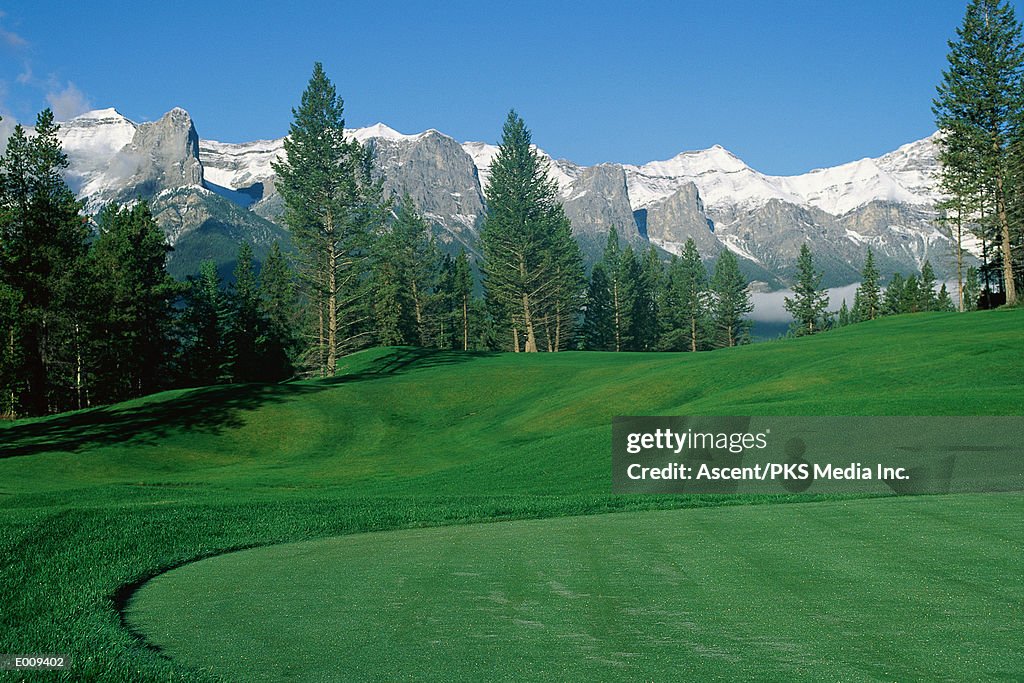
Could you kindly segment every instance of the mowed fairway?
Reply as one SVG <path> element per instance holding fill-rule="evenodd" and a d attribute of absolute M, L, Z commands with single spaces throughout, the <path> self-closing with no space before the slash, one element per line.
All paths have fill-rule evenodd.
<path fill-rule="evenodd" d="M 73 659 L 66 681 L 243 681 L 259 676 L 281 640 L 281 666 L 315 666 L 317 673 L 289 670 L 292 680 L 519 678 L 524 680 L 636 678 L 964 680 L 1020 670 L 1021 596 L 1019 495 L 854 500 L 798 495 L 621 496 L 611 494 L 611 419 L 624 415 L 1024 415 L 1024 309 L 963 314 L 923 314 L 873 321 L 813 337 L 698 354 L 475 354 L 380 348 L 343 358 L 333 379 L 176 390 L 108 407 L 0 425 L 0 653 L 62 653 Z M 186 590 L 148 602 L 178 584 Z M 194 575 L 194 589 L 178 581 Z"/>
<path fill-rule="evenodd" d="M 1022 496 L 988 494 L 643 512 L 364 534 L 239 552 L 202 561 L 159 576 L 139 591 L 127 618 L 170 656 L 237 680 L 474 681 L 515 680 L 947 680 L 1012 679 L 1024 670 L 1018 609 L 1024 597 Z"/>

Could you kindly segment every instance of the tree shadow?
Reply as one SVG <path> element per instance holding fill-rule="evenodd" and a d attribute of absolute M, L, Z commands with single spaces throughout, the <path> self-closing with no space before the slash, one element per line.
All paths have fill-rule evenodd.
<path fill-rule="evenodd" d="M 335 388 L 340 385 L 398 375 L 416 369 L 454 365 L 492 354 L 443 351 L 413 348 L 399 348 L 371 362 L 362 372 L 313 381 L 272 384 L 225 385 L 199 388 L 162 400 L 158 396 L 134 405 L 117 404 L 25 422 L 16 422 L 0 429 L 0 459 L 50 452 L 77 452 L 94 447 L 117 444 L 154 445 L 170 435 L 185 432 L 214 435 L 244 426 L 243 414 L 263 406 L 295 400 L 304 396 Z"/>

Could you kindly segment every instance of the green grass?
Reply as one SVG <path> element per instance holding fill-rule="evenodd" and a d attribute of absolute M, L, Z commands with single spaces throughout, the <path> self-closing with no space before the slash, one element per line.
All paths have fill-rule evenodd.
<path fill-rule="evenodd" d="M 1024 530 L 1020 495 L 965 495 L 617 514 L 365 534 L 239 552 L 192 564 L 156 578 L 142 589 L 128 614 L 129 622 L 171 655 L 237 680 L 318 680 L 332 674 L 359 681 L 448 680 L 748 680 L 825 681 L 1011 678 L 1024 670 L 1019 631 L 1007 620 L 1006 609 L 1024 600 L 1020 569 Z"/>
<path fill-rule="evenodd" d="M 618 414 L 741 414 L 760 415 L 843 414 L 1024 414 L 1024 365 L 1020 361 L 1024 311 L 1014 310 L 961 315 L 916 315 L 861 324 L 825 335 L 706 354 L 619 354 L 485 355 L 419 352 L 411 349 L 374 350 L 342 360 L 344 376 L 331 380 L 268 386 L 232 386 L 169 392 L 112 407 L 0 425 L 0 652 L 66 652 L 75 662 L 67 680 L 208 680 L 210 673 L 151 649 L 126 629 L 116 608 L 130 586 L 186 562 L 240 548 L 370 531 L 620 511 L 743 504 L 804 498 L 610 496 L 610 418 Z M 781 660 L 762 657 L 767 673 Z M 953 576 L 967 568 L 941 566 Z M 879 658 L 890 651 L 877 642 Z"/>

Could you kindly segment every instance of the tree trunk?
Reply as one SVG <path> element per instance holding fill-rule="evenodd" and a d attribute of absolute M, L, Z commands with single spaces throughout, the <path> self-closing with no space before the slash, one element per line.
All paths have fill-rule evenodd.
<path fill-rule="evenodd" d="M 957 210 L 956 233 L 957 241 L 957 271 L 958 293 L 958 311 L 961 312 L 965 311 L 963 292 L 963 281 L 962 266 L 963 262 L 962 235 L 962 206 L 958 205 Z"/>
<path fill-rule="evenodd" d="M 464 294 L 463 299 L 463 350 L 468 352 L 468 295 Z"/>
<path fill-rule="evenodd" d="M 514 352 L 519 353 L 520 351 L 519 332 L 517 327 L 512 327 L 513 341 L 513 346 Z"/>
<path fill-rule="evenodd" d="M 413 297 L 416 323 L 417 327 L 417 334 L 420 346 L 425 346 L 424 331 L 422 321 L 422 309 L 417 284 L 414 279 L 411 286 Z"/>
<path fill-rule="evenodd" d="M 529 296 L 525 291 L 522 295 L 522 300 L 525 330 L 527 335 L 524 351 L 528 353 L 533 353 L 537 352 L 537 344 L 530 308 Z"/>
<path fill-rule="evenodd" d="M 527 337 L 524 351 L 528 353 L 533 353 L 537 352 L 537 344 L 530 307 L 529 295 L 525 290 L 521 293 L 523 312 L 524 324 Z M 526 266 L 522 256 L 519 257 L 519 270 L 521 282 L 527 283 L 527 275 Z"/>
<path fill-rule="evenodd" d="M 562 320 L 561 307 L 561 301 L 556 302 L 555 323 L 555 334 L 554 347 L 553 351 L 558 352 L 561 347 L 561 324 Z"/>
<path fill-rule="evenodd" d="M 327 218 L 327 225 L 328 241 L 327 245 L 328 277 L 328 345 L 327 364 L 325 376 L 334 376 L 336 372 L 337 360 L 337 295 L 336 244 L 334 237 L 333 215 L 328 211 Z"/>
<path fill-rule="evenodd" d="M 620 329 L 621 325 L 620 316 L 620 310 L 618 292 L 618 283 L 614 282 L 612 287 L 613 297 L 613 302 L 615 326 L 615 351 L 617 352 L 621 351 L 621 334 Z"/>
<path fill-rule="evenodd" d="M 997 213 L 1001 231 L 1002 243 L 1004 290 L 1006 297 L 1006 305 L 1014 305 L 1017 300 L 1014 278 L 1010 232 L 1009 224 L 1004 193 L 1002 171 L 996 175 L 997 207 Z"/>

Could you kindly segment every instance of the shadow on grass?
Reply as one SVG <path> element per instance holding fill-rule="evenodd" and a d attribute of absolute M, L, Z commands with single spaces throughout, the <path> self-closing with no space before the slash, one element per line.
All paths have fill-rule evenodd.
<path fill-rule="evenodd" d="M 286 402 L 334 388 L 340 385 L 398 375 L 416 369 L 460 364 L 489 354 L 442 351 L 413 348 L 398 348 L 374 360 L 361 372 L 308 382 L 232 385 L 199 388 L 165 400 L 153 399 L 132 405 L 118 404 L 0 427 L 0 459 L 53 451 L 74 452 L 94 447 L 128 442 L 140 445 L 154 445 L 172 433 L 188 432 L 217 435 L 243 425 L 242 414 L 266 405 Z"/>

